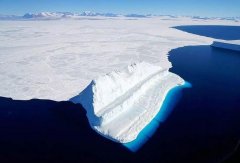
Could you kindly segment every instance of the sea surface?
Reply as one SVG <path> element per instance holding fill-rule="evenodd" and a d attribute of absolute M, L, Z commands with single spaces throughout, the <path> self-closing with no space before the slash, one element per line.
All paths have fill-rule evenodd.
<path fill-rule="evenodd" d="M 185 91 L 180 101 L 169 118 L 166 124 L 173 127 L 172 130 L 177 135 L 175 140 L 179 150 L 182 149 L 182 152 L 188 153 L 188 158 L 194 162 L 196 160 L 199 162 L 220 162 L 226 160 L 228 160 L 236 149 L 240 140 L 240 87 L 240 53 L 228 50 L 225 50 L 208 46 L 190 46 L 173 50 L 170 53 L 170 58 L 169 58 L 173 65 L 172 72 L 176 73 L 192 84 L 192 88 Z"/>
<path fill-rule="evenodd" d="M 240 26 L 233 26 L 215 25 L 186 25 L 184 26 L 180 26 L 172 27 L 189 33 L 190 33 L 199 35 L 209 37 L 216 39 L 231 40 L 236 40 L 240 39 Z"/>
<path fill-rule="evenodd" d="M 172 50 L 169 59 L 174 66 L 169 70 L 179 75 L 188 82 L 191 83 L 191 88 L 183 89 L 179 90 L 181 95 L 177 101 L 173 101 L 174 105 L 164 118 L 164 119 L 153 134 L 148 139 L 137 151 L 133 152 L 124 146 L 106 139 L 98 134 L 90 128 L 86 117 L 86 113 L 82 107 L 67 101 L 58 102 L 49 100 L 42 100 L 36 99 L 23 101 L 10 99 L 5 97 L 0 97 L 0 163 L 11 162 L 77 162 L 146 162 L 202 162 L 238 162 L 238 147 L 240 136 L 240 53 L 207 46 L 189 46 Z M 228 33 L 226 29 L 221 32 Z M 197 33 L 197 29 L 193 32 Z"/>

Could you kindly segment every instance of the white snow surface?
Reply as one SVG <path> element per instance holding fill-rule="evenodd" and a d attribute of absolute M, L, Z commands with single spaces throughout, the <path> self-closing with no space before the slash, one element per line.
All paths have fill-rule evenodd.
<path fill-rule="evenodd" d="M 184 17 L 176 17 L 166 16 L 146 18 L 131 18 L 119 17 L 113 18 L 101 17 L 94 18 L 94 15 L 91 20 L 85 19 L 77 20 L 65 19 L 55 20 L 11 21 L 0 21 L 0 96 L 16 99 L 25 100 L 34 98 L 55 100 L 57 101 L 68 100 L 77 95 L 88 86 L 91 81 L 105 74 L 116 70 L 120 70 L 128 65 L 137 62 L 142 61 L 161 66 L 164 70 L 172 66 L 168 59 L 168 52 L 172 49 L 189 45 L 210 45 L 213 39 L 184 32 L 169 27 L 183 25 L 239 25 L 239 22 L 223 20 L 213 20 L 195 19 Z"/>
<path fill-rule="evenodd" d="M 140 132 L 156 115 L 159 111 L 165 97 L 168 91 L 175 86 L 183 84 L 184 80 L 178 76 L 159 66 L 157 66 L 143 62 L 130 65 L 120 71 L 114 71 L 108 74 L 98 78 L 90 83 L 86 89 L 82 91 L 79 95 L 71 99 L 74 103 L 80 103 L 86 110 L 88 119 L 92 128 L 108 138 L 121 143 L 126 143 L 134 140 Z"/>
<path fill-rule="evenodd" d="M 240 40 L 227 40 L 229 41 L 223 40 L 216 40 L 218 41 L 214 41 L 211 45 L 211 46 L 225 49 L 237 51 L 240 51 Z"/>

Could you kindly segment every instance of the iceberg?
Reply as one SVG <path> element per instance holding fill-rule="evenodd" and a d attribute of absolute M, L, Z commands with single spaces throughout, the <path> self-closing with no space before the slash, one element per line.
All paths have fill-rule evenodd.
<path fill-rule="evenodd" d="M 210 45 L 213 47 L 215 47 L 225 49 L 237 51 L 240 51 L 240 40 L 232 40 L 228 41 L 212 41 L 214 42 Z"/>
<path fill-rule="evenodd" d="M 168 71 L 168 69 L 145 62 L 138 62 L 130 65 L 120 71 L 114 71 L 98 78 L 90 83 L 81 93 L 69 100 L 75 103 L 80 103 L 85 108 L 90 125 L 93 129 L 105 137 L 117 142 L 123 143 L 127 143 L 135 140 L 141 131 L 158 113 L 168 92 L 173 88 L 179 85 L 183 85 L 184 81 L 181 77 Z"/>

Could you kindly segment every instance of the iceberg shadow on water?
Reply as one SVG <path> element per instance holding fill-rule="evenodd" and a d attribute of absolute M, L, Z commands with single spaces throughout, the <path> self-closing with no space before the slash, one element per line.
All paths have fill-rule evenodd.
<path fill-rule="evenodd" d="M 190 82 L 185 81 L 185 82 L 183 85 L 177 86 L 171 89 L 167 94 L 164 100 L 159 112 L 157 114 L 148 125 L 144 127 L 144 128 L 139 134 L 137 138 L 133 141 L 128 143 L 124 143 L 123 146 L 127 148 L 129 150 L 133 152 L 137 152 L 154 134 L 156 130 L 160 127 L 161 123 L 165 123 L 164 122 L 171 113 L 176 105 L 180 99 L 182 95 L 182 89 L 189 88 L 193 87 L 192 86 Z"/>

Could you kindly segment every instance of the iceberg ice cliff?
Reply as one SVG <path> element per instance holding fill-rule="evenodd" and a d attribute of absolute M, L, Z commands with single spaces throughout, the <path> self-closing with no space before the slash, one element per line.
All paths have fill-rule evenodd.
<path fill-rule="evenodd" d="M 168 71 L 168 69 L 164 69 L 159 66 L 153 65 L 145 62 L 141 62 L 136 64 L 133 64 L 120 71 L 115 71 L 100 77 L 93 81 L 77 96 L 71 99 L 74 103 L 79 103 L 86 109 L 89 122 L 92 128 L 102 135 L 114 141 L 124 143 L 130 142 L 134 140 L 145 126 L 152 120 L 159 111 L 165 97 L 168 91 L 175 86 L 181 85 L 185 82 L 181 77 Z"/>
<path fill-rule="evenodd" d="M 213 47 L 215 47 L 225 49 L 237 51 L 240 51 L 240 40 L 232 40 L 228 41 L 224 40 L 219 40 L 217 41 L 212 41 L 214 42 L 210 45 Z"/>

